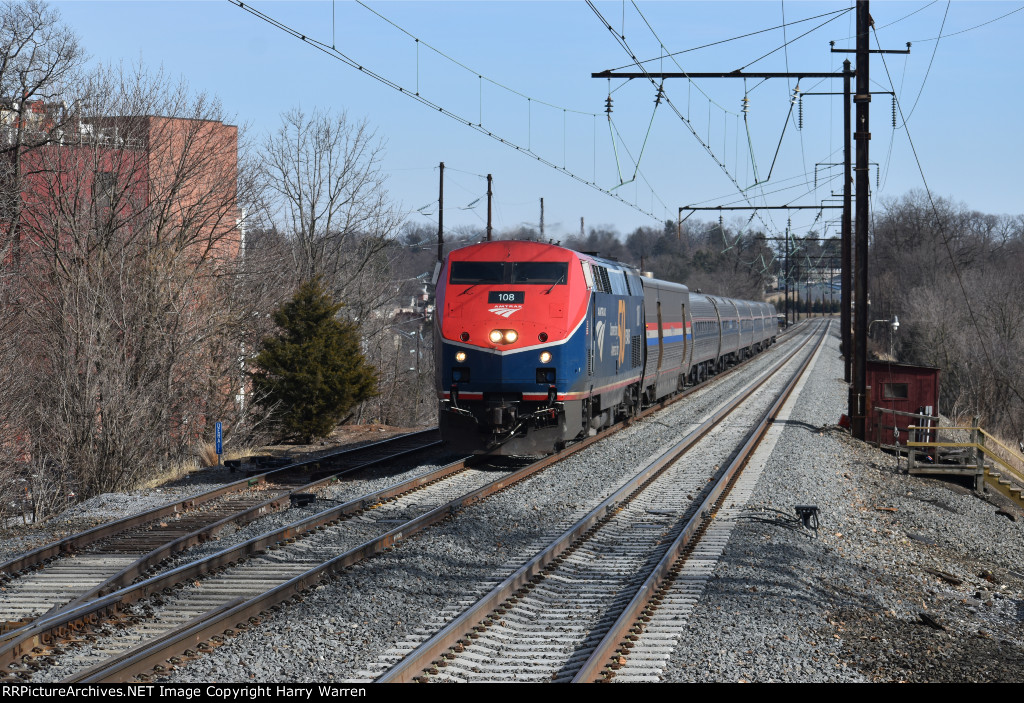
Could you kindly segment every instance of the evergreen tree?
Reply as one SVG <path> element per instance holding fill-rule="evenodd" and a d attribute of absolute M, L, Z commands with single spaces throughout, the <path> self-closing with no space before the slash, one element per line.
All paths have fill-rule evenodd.
<path fill-rule="evenodd" d="M 292 298 L 272 313 L 279 330 L 278 334 L 264 339 L 255 361 L 256 370 L 252 375 L 255 395 L 283 437 L 308 442 L 314 438 L 327 437 L 353 406 L 377 394 L 376 371 L 366 363 L 360 349 L 360 339 L 356 325 L 338 318 L 337 314 L 344 304 L 334 301 L 317 278 L 301 285 Z"/>

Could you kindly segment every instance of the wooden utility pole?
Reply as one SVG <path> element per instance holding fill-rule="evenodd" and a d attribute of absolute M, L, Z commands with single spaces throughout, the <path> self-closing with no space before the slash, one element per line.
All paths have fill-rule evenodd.
<path fill-rule="evenodd" d="M 443 262 L 444 258 L 443 215 L 444 208 L 443 203 L 444 163 L 440 162 L 439 200 L 438 223 L 439 221 L 438 232 L 437 258 L 438 262 Z"/>
<path fill-rule="evenodd" d="M 544 239 L 544 199 L 540 197 L 540 218 L 539 222 L 540 238 L 542 242 Z"/>
<path fill-rule="evenodd" d="M 848 384 L 851 380 L 852 357 L 851 350 L 851 313 L 850 309 L 852 277 L 851 271 L 852 189 L 851 132 L 852 134 L 850 85 L 851 81 L 850 62 L 847 58 L 844 62 L 844 187 L 843 196 L 844 200 L 841 229 L 841 350 L 844 360 L 844 379 Z"/>
<path fill-rule="evenodd" d="M 790 251 L 789 239 L 790 233 L 787 225 L 785 240 L 785 260 L 784 283 L 784 311 L 787 328 L 790 324 L 789 293 L 790 270 L 789 263 L 789 249 Z"/>
<path fill-rule="evenodd" d="M 487 220 L 486 237 L 487 241 L 492 241 L 492 175 L 487 173 Z"/>
<path fill-rule="evenodd" d="M 841 305 L 842 351 L 844 358 L 844 379 L 851 383 L 848 411 L 854 437 L 864 438 L 864 418 L 861 412 L 858 431 L 857 415 L 862 410 L 866 410 L 866 377 L 867 293 L 867 234 L 869 211 L 869 114 L 871 95 L 869 80 L 869 58 L 871 53 L 910 54 L 910 42 L 905 50 L 883 49 L 870 50 L 869 34 L 871 23 L 868 0 L 858 0 L 856 8 L 857 40 L 855 49 L 831 49 L 831 53 L 857 53 L 857 69 L 851 73 L 849 60 L 844 61 L 844 148 L 845 152 L 844 193 L 844 212 L 842 226 L 842 282 Z M 851 170 L 851 133 L 857 141 L 855 233 L 851 222 L 852 204 L 851 187 L 855 184 Z M 850 79 L 853 75 L 857 78 L 856 91 L 853 100 L 857 105 L 857 123 L 855 129 L 850 120 Z M 865 403 L 858 409 L 858 401 Z"/>
<path fill-rule="evenodd" d="M 869 113 L 871 96 L 869 79 L 870 29 L 869 0 L 858 0 L 856 6 L 856 92 L 854 98 L 856 106 L 856 120 L 854 138 L 856 142 L 855 284 L 853 380 L 848 409 L 853 438 L 865 440 L 865 416 L 867 411 L 866 384 L 866 347 L 868 327 L 867 313 L 868 281 L 868 237 L 870 180 L 869 175 L 869 146 L 870 134 Z"/>

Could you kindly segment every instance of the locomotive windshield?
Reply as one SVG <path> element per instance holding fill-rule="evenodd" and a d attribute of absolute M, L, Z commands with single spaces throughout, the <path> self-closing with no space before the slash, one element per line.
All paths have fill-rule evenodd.
<path fill-rule="evenodd" d="M 512 264 L 512 275 L 511 284 L 563 284 L 567 283 L 568 267 L 568 262 L 517 262 Z"/>
<path fill-rule="evenodd" d="M 450 284 L 500 284 L 504 282 L 504 274 L 505 264 L 501 262 L 454 261 L 451 265 Z"/>
<path fill-rule="evenodd" d="M 450 283 L 461 285 L 488 284 L 566 285 L 568 278 L 568 262 L 516 262 L 510 263 L 498 262 L 455 261 L 451 263 Z"/>

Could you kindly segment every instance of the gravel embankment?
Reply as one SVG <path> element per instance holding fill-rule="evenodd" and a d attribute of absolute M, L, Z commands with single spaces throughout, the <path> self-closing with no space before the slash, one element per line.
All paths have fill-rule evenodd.
<path fill-rule="evenodd" d="M 834 338 L 821 356 L 748 503 L 749 520 L 740 520 L 718 567 L 688 623 L 688 633 L 674 654 L 665 681 L 1021 681 L 1024 637 L 1024 567 L 1020 559 L 1024 523 L 1019 512 L 996 497 L 990 502 L 955 483 L 905 475 L 895 457 L 851 439 L 845 431 L 831 426 L 846 409 L 846 388 L 842 380 L 842 367 Z M 816 504 L 821 512 L 820 529 L 815 533 L 762 521 L 778 510 L 791 516 L 795 504 Z M 927 570 L 942 572 L 963 581 L 957 586 Z M 1019 519 L 1015 522 L 995 512 L 1002 508 Z"/>

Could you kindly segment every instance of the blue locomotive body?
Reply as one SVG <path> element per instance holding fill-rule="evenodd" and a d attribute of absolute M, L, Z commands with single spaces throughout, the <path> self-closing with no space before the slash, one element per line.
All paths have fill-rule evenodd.
<path fill-rule="evenodd" d="M 691 294 L 685 286 L 643 277 L 621 264 L 547 244 L 531 242 L 492 242 L 463 248 L 449 254 L 438 280 L 435 326 L 436 375 L 441 433 L 454 447 L 481 453 L 536 455 L 545 453 L 638 412 L 640 406 L 668 395 L 775 341 L 775 309 L 766 304 Z"/>

